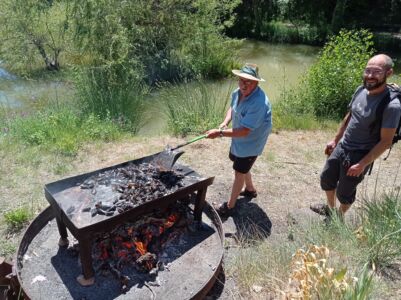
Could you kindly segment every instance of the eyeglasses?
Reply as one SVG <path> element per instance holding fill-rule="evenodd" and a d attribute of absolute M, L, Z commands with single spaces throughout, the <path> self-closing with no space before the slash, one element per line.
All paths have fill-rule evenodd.
<path fill-rule="evenodd" d="M 385 70 L 378 69 L 366 68 L 364 71 L 364 75 L 369 76 L 367 75 L 377 76 L 381 75 L 385 73 Z"/>

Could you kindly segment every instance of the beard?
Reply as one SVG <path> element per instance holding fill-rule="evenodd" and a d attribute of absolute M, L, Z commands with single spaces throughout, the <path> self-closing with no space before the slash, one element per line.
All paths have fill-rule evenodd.
<path fill-rule="evenodd" d="M 383 76 L 385 77 L 381 80 L 376 80 L 376 81 L 372 83 L 368 83 L 366 78 L 363 79 L 363 84 L 365 88 L 369 91 L 374 90 L 380 87 L 386 83 L 387 76 Z"/>

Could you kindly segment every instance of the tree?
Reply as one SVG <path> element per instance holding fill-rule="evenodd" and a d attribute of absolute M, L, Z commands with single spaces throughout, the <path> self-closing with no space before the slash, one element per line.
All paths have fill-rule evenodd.
<path fill-rule="evenodd" d="M 263 24 L 268 22 L 279 17 L 279 0 L 249 0 L 245 1 L 240 1 L 242 2 L 235 10 L 237 17 L 233 27 L 228 29 L 228 33 L 232 36 L 245 37 L 252 37 L 259 38 Z"/>
<path fill-rule="evenodd" d="M 0 56 L 10 70 L 21 72 L 34 69 L 41 63 L 49 70 L 59 70 L 60 66 L 60 56 L 62 52 L 66 50 L 69 44 L 69 36 L 71 29 L 69 18 L 70 12 L 69 1 L 55 0 L 2 0 L 0 3 Z"/>
<path fill-rule="evenodd" d="M 178 75 L 186 77 L 195 74 L 207 75 L 210 70 L 218 69 L 215 64 L 226 64 L 227 57 L 232 58 L 232 52 L 231 41 L 222 35 L 223 28 L 231 22 L 229 17 L 239 1 L 197 0 L 141 0 L 133 1 L 111 0 L 88 0 L 84 2 L 77 0 L 74 4 L 74 18 L 76 26 L 76 42 L 80 45 L 81 49 L 92 57 L 92 63 L 96 65 L 127 64 L 137 71 L 138 77 L 143 76 L 151 83 L 161 80 L 171 79 Z M 208 62 L 208 66 L 203 62 Z"/>

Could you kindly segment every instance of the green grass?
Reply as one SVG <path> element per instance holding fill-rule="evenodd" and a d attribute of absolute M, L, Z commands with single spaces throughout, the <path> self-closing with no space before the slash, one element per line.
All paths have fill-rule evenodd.
<path fill-rule="evenodd" d="M 266 241 L 253 242 L 251 245 L 247 242 L 239 240 L 239 248 L 235 253 L 237 254 L 226 262 L 226 275 L 229 277 L 235 277 L 242 291 L 249 291 L 253 285 L 259 285 L 264 286 L 270 290 L 283 289 L 288 279 L 288 272 L 290 265 L 292 255 L 296 249 L 293 244 L 288 242 L 282 243 L 270 243 Z"/>
<path fill-rule="evenodd" d="M 3 239 L 1 239 L 0 242 L 0 256 L 5 257 L 10 257 L 16 252 L 17 248 L 15 245 L 8 241 Z"/>
<path fill-rule="evenodd" d="M 374 287 L 373 276 L 372 272 L 368 269 L 368 264 L 365 264 L 365 265 L 360 273 L 358 277 L 358 279 L 354 286 L 347 290 L 345 294 L 344 299 L 349 300 L 354 300 L 371 299 L 371 295 Z"/>
<path fill-rule="evenodd" d="M 28 208 L 24 207 L 21 207 L 4 213 L 4 218 L 9 230 L 13 230 L 13 231 L 22 229 L 23 226 L 28 223 L 32 216 L 32 214 Z"/>
<path fill-rule="evenodd" d="M 117 120 L 123 125 L 128 128 L 135 134 L 143 124 L 143 118 L 145 110 L 145 97 L 149 92 L 149 88 L 122 66 L 115 66 L 113 67 L 95 68 L 83 70 L 77 73 L 75 81 L 77 92 L 77 99 L 79 107 L 87 114 L 96 116 L 101 120 L 107 120 L 112 119 Z"/>
<path fill-rule="evenodd" d="M 175 135 L 185 136 L 191 134 L 198 134 L 212 128 L 216 128 L 223 120 L 227 111 L 229 102 L 231 100 L 230 96 L 232 91 L 232 86 L 216 85 L 212 88 L 202 80 L 198 80 L 193 82 L 181 84 L 177 86 L 167 86 L 160 90 L 160 94 L 161 104 L 167 116 L 169 132 Z"/>
<path fill-rule="evenodd" d="M 21 115 L 11 116 L 3 122 L 3 144 L 15 149 L 16 144 L 26 148 L 37 148 L 42 151 L 46 151 L 66 156 L 75 156 L 80 148 L 89 141 L 93 141 L 98 140 L 106 142 L 115 140 L 122 136 L 123 130 L 120 125 L 109 117 L 102 120 L 98 117 L 92 114 L 86 115 L 81 115 L 72 109 L 67 107 L 57 109 L 51 109 L 34 113 L 30 115 Z"/>
<path fill-rule="evenodd" d="M 365 201 L 354 219 L 349 219 L 345 223 L 335 217 L 331 223 L 326 226 L 323 222 L 309 221 L 304 221 L 300 224 L 296 223 L 288 227 L 288 240 L 280 241 L 261 240 L 250 247 L 248 243 L 240 242 L 235 254 L 226 264 L 227 274 L 234 277 L 239 284 L 242 291 L 246 294 L 256 285 L 265 286 L 268 291 L 286 290 L 287 284 L 291 268 L 291 258 L 297 249 L 304 249 L 311 245 L 323 245 L 330 250 L 330 267 L 337 271 L 344 270 L 349 282 L 353 282 L 341 294 L 334 297 L 329 290 L 326 296 L 319 299 L 372 299 L 380 294 L 380 289 L 385 289 L 386 283 L 381 276 L 386 274 L 387 268 L 397 267 L 401 257 L 401 206 L 399 197 L 391 195 L 369 202 Z M 352 277 L 359 278 L 353 281 Z"/>
<path fill-rule="evenodd" d="M 318 119 L 314 115 L 307 113 L 304 114 L 295 112 L 287 111 L 279 106 L 273 108 L 273 122 L 274 130 L 307 130 L 328 129 L 330 130 L 337 129 L 339 122 L 335 120 Z"/>
<path fill-rule="evenodd" d="M 363 205 L 362 224 L 363 232 L 366 238 L 363 244 L 368 249 L 367 254 L 367 260 L 375 269 L 382 270 L 398 262 L 401 257 L 401 202 L 399 198 L 391 194 L 380 201 L 364 201 Z"/>

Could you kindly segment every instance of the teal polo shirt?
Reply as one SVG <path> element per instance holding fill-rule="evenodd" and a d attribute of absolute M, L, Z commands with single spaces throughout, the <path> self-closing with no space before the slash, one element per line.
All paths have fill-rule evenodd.
<path fill-rule="evenodd" d="M 238 128 L 245 127 L 251 130 L 249 134 L 245 137 L 233 137 L 230 152 L 236 156 L 240 157 L 259 156 L 262 152 L 267 141 L 268 136 L 272 129 L 272 124 L 271 105 L 268 98 L 260 87 L 257 87 L 249 96 L 245 98 L 238 104 L 239 97 L 240 93 L 239 89 L 235 90 L 232 95 L 231 105 L 232 111 L 232 128 Z"/>

